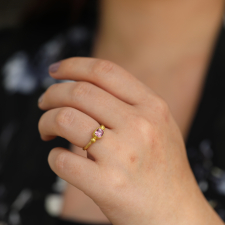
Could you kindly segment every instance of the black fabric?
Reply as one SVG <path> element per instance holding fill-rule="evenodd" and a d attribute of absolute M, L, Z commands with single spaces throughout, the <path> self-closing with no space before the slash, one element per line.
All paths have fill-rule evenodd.
<path fill-rule="evenodd" d="M 224 27 L 222 27 L 218 39 L 209 69 L 205 81 L 205 83 L 201 101 L 200 101 L 197 112 L 188 137 L 186 147 L 197 146 L 202 139 L 209 138 L 213 144 L 212 148 L 217 150 L 214 153 L 213 162 L 218 166 L 223 169 L 225 169 L 225 145 L 224 141 L 225 135 L 224 125 L 225 113 L 225 32 Z"/>
<path fill-rule="evenodd" d="M 100 223 L 86 223 L 73 221 L 61 219 L 60 218 L 56 218 L 55 223 L 55 225 L 108 225 L 110 224 Z"/>
<path fill-rule="evenodd" d="M 225 222 L 225 171 L 224 173 L 225 167 L 225 62 L 225 29 L 222 25 L 218 38 L 205 81 L 204 87 L 201 100 L 199 104 L 197 112 L 190 130 L 186 145 L 189 162 L 196 178 L 206 198 L 219 215 Z"/>

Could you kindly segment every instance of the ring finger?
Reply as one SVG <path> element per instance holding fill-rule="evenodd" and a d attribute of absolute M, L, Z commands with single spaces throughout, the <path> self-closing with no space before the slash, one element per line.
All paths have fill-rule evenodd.
<path fill-rule="evenodd" d="M 89 142 L 91 140 L 93 131 L 101 125 L 92 118 L 76 109 L 67 107 L 52 109 L 43 114 L 40 120 L 38 125 L 39 131 L 43 140 L 47 141 L 52 139 L 58 136 L 62 137 L 66 139 L 73 144 L 77 146 L 82 148 L 86 146 Z M 100 156 L 103 157 L 108 152 L 109 146 L 113 146 L 109 143 L 107 141 L 113 142 L 115 133 L 112 130 L 105 128 L 104 132 L 104 136 L 100 139 L 99 139 L 94 143 L 87 149 L 88 153 L 96 159 L 96 156 Z M 104 149 L 104 151 L 101 150 Z"/>

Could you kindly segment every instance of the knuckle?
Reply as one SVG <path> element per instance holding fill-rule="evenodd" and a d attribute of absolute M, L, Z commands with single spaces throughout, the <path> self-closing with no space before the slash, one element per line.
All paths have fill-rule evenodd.
<path fill-rule="evenodd" d="M 95 77 L 99 77 L 104 76 L 108 74 L 113 70 L 115 65 L 110 61 L 106 60 L 102 60 L 98 59 L 98 61 L 97 59 L 92 67 L 92 73 Z"/>
<path fill-rule="evenodd" d="M 69 126 L 73 123 L 74 119 L 74 113 L 72 109 L 70 108 L 62 108 L 62 110 L 61 108 L 55 118 L 55 120 L 56 124 L 59 129 L 62 128 L 68 127 Z"/>
<path fill-rule="evenodd" d="M 63 172 L 65 170 L 66 160 L 66 155 L 64 151 L 62 152 L 61 152 L 56 156 L 55 163 L 56 170 L 59 171 Z"/>
<path fill-rule="evenodd" d="M 72 88 L 71 93 L 72 100 L 76 99 L 74 100 L 76 100 L 80 98 L 80 97 L 84 97 L 88 95 L 89 94 L 91 89 L 91 85 L 89 83 L 85 82 L 76 82 L 74 87 Z"/>
<path fill-rule="evenodd" d="M 149 121 L 142 117 L 141 117 L 139 118 L 138 118 L 136 122 L 137 126 L 137 130 L 138 134 L 142 137 L 140 137 L 143 142 L 146 143 L 146 142 L 149 143 L 149 140 L 150 142 L 152 135 L 153 137 L 154 132 L 153 128 L 149 122 Z"/>
<path fill-rule="evenodd" d="M 170 111 L 169 108 L 168 104 L 161 98 L 158 97 L 155 103 L 155 109 L 156 113 L 158 113 L 161 117 L 166 118 L 167 118 L 167 115 L 168 117 Z"/>
<path fill-rule="evenodd" d="M 133 115 L 132 116 L 129 120 L 130 121 L 129 124 L 131 125 L 132 129 L 134 132 L 135 138 L 139 138 L 137 139 L 142 140 L 142 143 L 149 143 L 154 135 L 154 131 L 153 127 L 147 119 L 141 116 Z"/>
<path fill-rule="evenodd" d="M 148 120 L 145 118 L 141 116 L 136 116 L 133 120 L 134 122 L 134 126 L 135 124 L 137 128 L 141 135 L 142 134 L 152 132 L 152 129 L 150 124 Z"/>

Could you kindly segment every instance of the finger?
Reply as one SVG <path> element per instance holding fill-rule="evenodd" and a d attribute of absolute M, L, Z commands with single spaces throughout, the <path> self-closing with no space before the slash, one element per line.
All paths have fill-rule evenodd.
<path fill-rule="evenodd" d="M 77 146 L 82 148 L 86 146 L 92 138 L 92 134 L 96 128 L 100 127 L 100 124 L 92 118 L 76 109 L 68 107 L 64 107 L 62 108 L 58 108 L 50 110 L 43 114 L 40 120 L 38 125 L 39 131 L 43 140 L 50 140 L 54 137 L 58 136 L 62 137 L 66 139 L 73 144 Z M 87 151 L 93 156 L 95 160 L 101 160 L 109 154 L 110 148 L 109 146 L 111 146 L 109 142 L 111 142 L 115 139 L 113 135 L 114 132 L 112 130 L 105 128 L 103 137 L 99 139 L 88 148 Z"/>
<path fill-rule="evenodd" d="M 98 87 L 88 82 L 78 81 L 80 82 L 75 82 L 55 84 L 48 88 L 49 89 L 45 92 L 41 102 L 39 103 L 39 107 L 44 110 L 48 110 L 54 108 L 65 107 L 72 107 L 77 109 L 83 112 L 91 117 L 97 121 L 101 124 L 103 124 L 109 128 L 114 128 L 120 126 L 125 119 L 129 113 L 133 108 L 129 105 L 125 103 Z"/>
<path fill-rule="evenodd" d="M 54 148 L 50 153 L 48 159 L 49 164 L 52 170 L 60 177 L 76 187 L 90 196 L 95 196 L 95 189 L 99 190 L 100 186 L 99 181 L 100 175 L 100 171 L 98 165 L 94 162 L 93 161 L 82 156 L 77 155 L 65 149 L 61 148 Z M 94 188 L 90 188 L 90 183 Z"/>
<path fill-rule="evenodd" d="M 132 105 L 138 105 L 145 101 L 148 93 L 153 93 L 150 89 L 135 77 L 119 66 L 109 61 L 100 59 L 79 57 L 69 58 L 70 59 L 63 60 L 59 63 L 51 65 L 49 68 L 49 72 L 52 77 L 56 79 L 63 79 L 78 80 L 87 81 L 94 84 L 99 87 L 125 102 Z"/>
<path fill-rule="evenodd" d="M 94 161 L 96 160 L 92 157 L 92 155 L 86 151 L 85 151 L 81 148 L 75 145 L 71 145 L 71 148 L 70 148 L 72 152 L 76 153 L 76 154 L 81 156 L 86 157 Z"/>

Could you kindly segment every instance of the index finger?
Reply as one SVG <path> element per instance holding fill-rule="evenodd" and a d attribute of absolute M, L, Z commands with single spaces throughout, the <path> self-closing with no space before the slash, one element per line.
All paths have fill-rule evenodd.
<path fill-rule="evenodd" d="M 123 101 L 131 105 L 137 105 L 146 100 L 147 93 L 153 93 L 150 89 L 135 77 L 119 66 L 107 60 L 103 60 L 94 58 L 78 57 L 74 57 L 72 58 L 66 59 L 54 64 L 49 67 L 49 72 L 52 77 L 56 79 L 80 80 L 85 81 L 92 83 L 113 95 Z"/>

